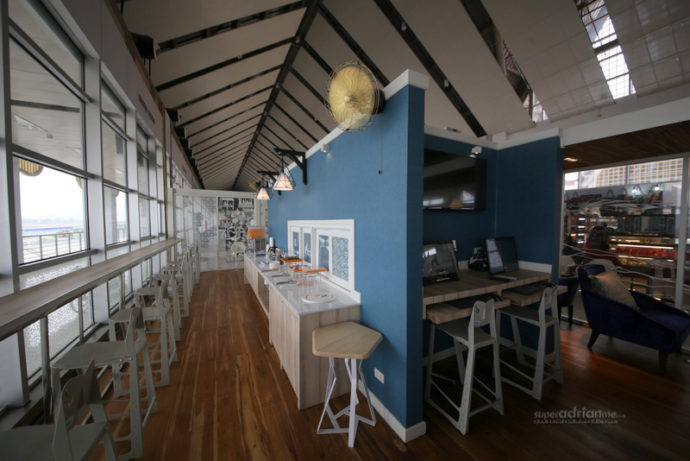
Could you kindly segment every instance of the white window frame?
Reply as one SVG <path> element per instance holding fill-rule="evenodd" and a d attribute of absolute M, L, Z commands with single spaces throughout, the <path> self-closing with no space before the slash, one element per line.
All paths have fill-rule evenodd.
<path fill-rule="evenodd" d="M 342 220 L 288 220 L 287 225 L 287 244 L 288 254 L 294 255 L 304 258 L 304 234 L 308 232 L 311 236 L 311 264 L 318 264 L 319 258 L 318 238 L 321 234 L 329 237 L 329 271 L 322 273 L 322 278 L 330 284 L 345 292 L 356 299 L 360 298 L 355 289 L 355 221 L 351 219 Z M 348 239 L 348 281 L 332 274 L 333 264 L 332 237 L 339 237 Z M 299 232 L 298 247 L 296 252 L 293 243 L 293 232 Z"/>

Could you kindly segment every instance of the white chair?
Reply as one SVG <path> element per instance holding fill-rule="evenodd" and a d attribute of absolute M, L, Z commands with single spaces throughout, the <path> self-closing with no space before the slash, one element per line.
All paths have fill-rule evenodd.
<path fill-rule="evenodd" d="M 169 301 L 167 280 L 164 279 L 158 286 L 143 287 L 134 293 L 135 306 L 141 309 L 144 325 L 159 321 L 160 329 L 146 328 L 147 333 L 159 333 L 159 343 L 153 347 L 149 347 L 149 351 L 160 351 L 160 359 L 150 360 L 152 364 L 159 364 L 159 368 L 152 372 L 160 373 L 161 377 L 155 384 L 159 386 L 169 385 L 170 379 L 170 366 L 176 359 L 176 351 L 174 317 Z M 111 338 L 115 336 L 115 325 L 120 324 L 127 324 L 130 320 L 129 309 L 119 311 L 110 317 L 109 324 Z M 155 295 L 153 303 L 149 306 L 145 306 L 145 297 Z"/>
<path fill-rule="evenodd" d="M 62 461 L 87 459 L 102 438 L 107 461 L 116 461 L 116 456 L 113 440 L 101 399 L 93 362 L 88 367 L 84 375 L 79 375 L 69 380 L 65 385 L 56 403 L 54 424 L 24 426 L 0 433 L 0 448 L 3 459 L 16 461 L 31 460 L 43 461 L 53 459 Z M 76 423 L 85 419 L 88 409 L 93 421 L 78 425 Z"/>
<path fill-rule="evenodd" d="M 162 272 L 153 277 L 153 286 L 157 286 L 165 280 L 168 285 L 167 290 L 167 294 L 173 313 L 173 322 L 175 330 L 175 341 L 181 341 L 181 317 L 180 298 L 178 295 L 178 288 L 177 279 L 173 272 Z"/>
<path fill-rule="evenodd" d="M 86 369 L 92 361 L 98 368 L 109 366 L 113 368 L 114 392 L 116 396 L 128 394 L 128 399 L 114 399 L 105 402 L 129 402 L 129 413 L 108 415 L 110 419 L 115 419 L 125 416 L 129 416 L 130 426 L 130 434 L 115 441 L 130 440 L 130 450 L 124 457 L 136 458 L 143 455 L 143 427 L 151 413 L 157 411 L 157 404 L 154 383 L 145 335 L 141 309 L 136 307 L 129 310 L 129 321 L 127 325 L 126 335 L 124 341 L 116 341 L 113 336 L 110 341 L 81 344 L 71 348 L 59 359 L 52 364 L 51 377 L 52 385 L 55 395 L 59 395 L 61 372 L 67 370 L 79 370 Z M 129 388 L 125 393 L 119 379 L 115 379 L 116 369 L 119 376 L 121 366 L 128 364 L 128 371 L 122 374 L 129 374 Z M 139 356 L 142 356 L 145 380 L 146 395 L 142 397 L 140 393 L 139 374 Z M 147 404 L 142 417 L 141 400 L 145 400 Z"/>
<path fill-rule="evenodd" d="M 538 310 L 529 307 L 511 306 L 499 310 L 499 323 L 498 327 L 500 339 L 500 316 L 505 315 L 510 318 L 513 335 L 513 346 L 501 351 L 502 355 L 508 349 L 515 349 L 518 362 L 526 368 L 533 369 L 531 376 L 502 358 L 500 363 L 509 368 L 523 378 L 527 385 L 521 384 L 503 376 L 503 381 L 525 392 L 540 401 L 542 395 L 543 383 L 553 379 L 561 385 L 563 380 L 561 359 L 559 325 L 557 314 L 557 287 L 547 287 L 542 294 Z M 537 348 L 533 353 L 535 364 L 528 363 L 525 357 L 527 350 L 522 343 L 519 329 L 518 320 L 539 328 Z M 548 355 L 546 351 L 547 331 L 550 327 L 553 332 L 553 349 Z M 546 312 L 550 309 L 550 313 Z"/>
<path fill-rule="evenodd" d="M 438 325 L 432 323 L 425 390 L 425 400 L 448 419 L 463 435 L 467 433 L 469 425 L 469 417 L 492 407 L 502 415 L 504 410 L 499 360 L 499 353 L 495 315 L 495 308 L 493 299 L 487 302 L 477 301 L 473 304 L 471 317 L 454 320 Z M 456 404 L 450 396 L 434 381 L 433 360 L 434 337 L 436 327 L 453 338 L 460 381 L 463 385 L 460 403 Z M 474 375 L 476 351 L 482 347 L 493 347 L 493 376 L 494 384 L 492 389 Z M 457 411 L 457 417 L 450 414 L 432 399 L 432 387 Z M 486 403 L 473 409 L 471 407 L 473 392 Z M 467 364 L 465 367 L 462 354 L 464 349 L 467 349 Z M 473 387 L 475 382 L 483 388 L 482 393 Z M 490 333 L 485 332 L 481 327 L 488 324 Z"/>
<path fill-rule="evenodd" d="M 193 286 L 193 272 L 191 268 L 190 256 L 189 252 L 185 252 L 182 257 L 181 261 L 172 263 L 162 269 L 162 272 L 168 274 L 173 274 L 176 278 L 178 289 L 177 295 L 181 301 L 180 305 L 181 317 L 189 317 L 189 306 L 191 298 L 191 293 Z"/>
<path fill-rule="evenodd" d="M 194 277 L 194 284 L 199 283 L 200 279 L 200 254 L 199 245 L 200 244 L 196 243 L 193 248 L 192 258 L 192 262 Z"/>

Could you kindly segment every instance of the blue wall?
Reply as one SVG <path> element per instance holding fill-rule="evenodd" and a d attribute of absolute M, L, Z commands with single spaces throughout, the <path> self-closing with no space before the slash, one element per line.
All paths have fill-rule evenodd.
<path fill-rule="evenodd" d="M 496 236 L 515 235 L 518 258 L 522 260 L 552 265 L 552 279 L 556 280 L 558 269 L 561 198 L 562 182 L 562 152 L 558 138 L 554 137 L 527 144 L 501 150 L 498 155 L 498 175 L 496 229 Z"/>
<path fill-rule="evenodd" d="M 408 87 L 391 96 L 383 113 L 378 116 L 371 127 L 360 133 L 344 133 L 330 143 L 330 154 L 319 152 L 308 159 L 308 185 L 303 186 L 300 169 L 291 170 L 297 183 L 294 191 L 274 195 L 268 204 L 269 234 L 275 238 L 277 246 L 287 248 L 287 220 L 355 219 L 355 289 L 361 293 L 361 323 L 382 332 L 384 339 L 370 359 L 365 361 L 363 367 L 369 387 L 405 428 L 422 421 L 422 324 L 421 320 L 422 290 L 420 281 L 422 241 L 422 192 L 424 91 Z M 374 366 L 384 373 L 386 385 L 382 384 L 372 376 Z"/>
<path fill-rule="evenodd" d="M 458 248 L 458 260 L 468 260 L 476 246 L 484 246 L 484 239 L 494 234 L 496 201 L 497 154 L 495 150 L 484 147 L 480 157 L 487 159 L 486 207 L 482 211 L 457 211 L 427 210 L 423 211 L 424 221 L 424 240 L 455 240 Z M 424 135 L 425 148 L 467 156 L 470 154 L 473 144 L 469 144 L 428 135 Z"/>

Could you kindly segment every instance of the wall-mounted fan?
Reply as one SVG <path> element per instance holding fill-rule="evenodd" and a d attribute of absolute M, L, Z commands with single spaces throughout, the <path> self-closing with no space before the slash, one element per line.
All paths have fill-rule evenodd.
<path fill-rule="evenodd" d="M 328 104 L 332 116 L 342 130 L 351 132 L 364 130 L 372 123 L 374 114 L 380 113 L 386 104 L 383 92 L 379 89 L 375 77 L 367 67 L 357 62 L 346 62 L 338 67 L 332 74 L 328 87 Z"/>

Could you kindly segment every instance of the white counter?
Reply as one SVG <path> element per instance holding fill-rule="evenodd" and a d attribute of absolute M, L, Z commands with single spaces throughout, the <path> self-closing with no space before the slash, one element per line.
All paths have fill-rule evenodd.
<path fill-rule="evenodd" d="M 346 294 L 324 282 L 320 282 L 316 288 L 320 291 L 326 291 L 336 296 L 333 301 L 322 303 L 305 302 L 301 297 L 308 291 L 294 283 L 283 284 L 279 282 L 290 280 L 289 274 L 278 270 L 271 270 L 263 257 L 256 258 L 252 253 L 246 253 L 244 259 L 244 273 L 247 281 L 252 288 L 261 306 L 269 319 L 269 338 L 275 349 L 282 365 L 297 396 L 298 408 L 306 408 L 323 402 L 327 375 L 329 367 L 327 359 L 312 355 L 312 332 L 315 328 L 346 321 L 359 321 L 360 313 L 360 304 Z M 337 366 L 338 378 L 334 395 L 347 393 L 349 380 L 344 367 Z"/>

